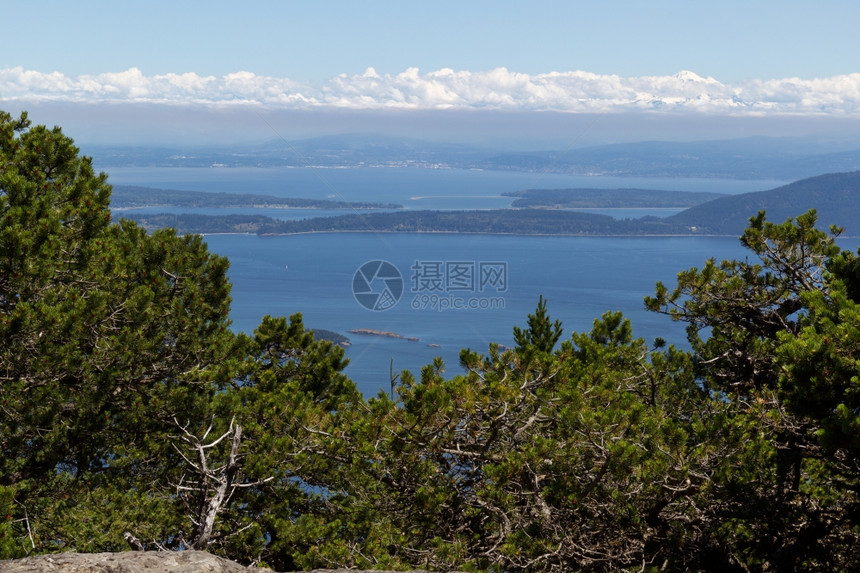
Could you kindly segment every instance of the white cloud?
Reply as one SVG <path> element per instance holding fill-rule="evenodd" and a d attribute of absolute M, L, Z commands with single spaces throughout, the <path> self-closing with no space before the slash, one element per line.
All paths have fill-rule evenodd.
<path fill-rule="evenodd" d="M 609 112 L 643 110 L 672 110 L 708 113 L 757 114 L 765 113 L 854 115 L 860 113 L 860 73 L 825 78 L 756 80 L 730 85 L 686 71 L 670 76 L 625 77 L 574 71 L 529 75 L 502 68 L 477 72 L 444 69 L 423 73 L 418 68 L 410 68 L 400 73 L 380 75 L 372 66 L 357 75 L 340 75 L 319 84 L 303 84 L 289 79 L 257 75 L 246 70 L 217 77 L 190 73 L 147 76 L 135 67 L 122 72 L 72 77 L 56 72 L 46 73 L 15 67 L 0 70 L 0 98 L 28 101 L 116 102 L 223 104 L 233 102 L 255 103 L 283 109 L 330 107 L 358 109 L 404 108 L 409 109 L 494 109 L 512 111 Z"/>

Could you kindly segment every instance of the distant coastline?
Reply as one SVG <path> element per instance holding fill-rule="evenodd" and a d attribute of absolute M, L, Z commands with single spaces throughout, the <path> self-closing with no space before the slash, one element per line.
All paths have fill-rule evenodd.
<path fill-rule="evenodd" d="M 402 205 L 391 203 L 338 201 L 325 199 L 312 199 L 296 197 L 279 197 L 270 195 L 179 190 L 125 185 L 115 185 L 112 190 L 111 209 L 125 211 L 146 208 L 205 208 L 298 209 L 319 210 L 330 209 L 370 210 L 381 209 L 403 209 Z"/>
<path fill-rule="evenodd" d="M 122 216 L 136 221 L 148 229 L 171 227 L 181 233 L 204 234 L 243 233 L 270 236 L 342 232 L 471 234 L 541 236 L 667 236 L 719 234 L 696 230 L 655 217 L 618 220 L 606 215 L 558 209 L 537 208 L 533 209 L 504 209 L 449 211 L 411 211 L 357 213 L 297 220 L 280 220 L 262 215 L 204 215 L 192 213 L 172 214 L 143 214 L 124 212 Z"/>
<path fill-rule="evenodd" d="M 540 236 L 739 236 L 751 218 L 764 209 L 770 221 L 780 222 L 815 208 L 822 227 L 841 226 L 845 237 L 860 235 L 860 171 L 823 175 L 799 181 L 770 190 L 728 196 L 716 194 L 684 192 L 668 192 L 664 202 L 659 201 L 660 191 L 636 189 L 566 189 L 528 190 L 511 194 L 530 206 L 493 209 L 444 210 L 408 210 L 380 204 L 321 202 L 326 207 L 352 205 L 349 209 L 356 212 L 339 215 L 282 220 L 264 215 L 246 214 L 209 215 L 190 212 L 176 214 L 123 212 L 122 216 L 136 221 L 147 229 L 171 227 L 184 234 L 241 233 L 272 236 L 326 232 L 432 233 Z M 570 210 L 574 208 L 647 208 L 652 205 L 663 207 L 680 203 L 691 206 L 678 213 L 664 217 L 647 215 L 641 218 L 616 219 L 609 215 Z M 203 200 L 208 207 L 231 194 L 205 193 Z M 198 192 L 183 192 L 186 208 L 195 209 Z M 283 199 L 298 204 L 301 200 Z"/>

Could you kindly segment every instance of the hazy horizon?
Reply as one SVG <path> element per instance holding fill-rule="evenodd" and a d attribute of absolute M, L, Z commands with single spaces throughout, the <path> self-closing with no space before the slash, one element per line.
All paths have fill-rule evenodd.
<path fill-rule="evenodd" d="M 406 137 L 435 142 L 458 143 L 498 149 L 527 150 L 564 149 L 618 143 L 646 141 L 695 141 L 737 139 L 759 136 L 769 137 L 808 138 L 812 141 L 860 144 L 860 117 L 807 116 L 802 115 L 746 116 L 724 116 L 657 112 L 580 114 L 557 112 L 534 112 L 487 110 L 429 110 L 277 109 L 256 105 L 221 107 L 135 103 L 93 104 L 66 102 L 37 102 L 6 100 L 0 102 L 0 109 L 16 116 L 25 110 L 34 124 L 57 125 L 80 145 L 239 145 L 258 144 L 281 138 L 291 141 L 331 135 L 370 135 Z"/>
<path fill-rule="evenodd" d="M 14 114 L 27 109 L 36 124 L 59 125 L 80 144 L 250 144 L 278 137 L 289 140 L 344 133 L 392 135 L 523 149 L 563 148 L 634 141 L 730 139 L 753 136 L 854 139 L 860 119 L 860 70 L 853 55 L 860 51 L 860 38 L 853 29 L 860 16 L 860 3 L 838 0 L 815 4 L 793 0 L 776 3 L 726 0 L 717 4 L 670 0 L 654 4 L 630 0 L 596 3 L 538 0 L 529 3 L 480 0 L 465 3 L 443 0 L 429 4 L 334 0 L 283 2 L 259 0 L 240 6 L 223 0 L 126 2 L 44 0 L 37 5 L 16 2 L 4 7 L 4 17 L 12 23 L 0 38 L 0 109 Z"/>

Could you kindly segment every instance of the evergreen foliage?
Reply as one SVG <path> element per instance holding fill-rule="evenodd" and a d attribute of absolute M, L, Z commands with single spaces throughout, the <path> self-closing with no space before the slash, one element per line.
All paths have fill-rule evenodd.
<path fill-rule="evenodd" d="M 838 230 L 820 231 L 814 210 L 777 225 L 758 214 L 740 237 L 751 259 L 715 262 L 679 273 L 675 287 L 659 284 L 645 305 L 687 325 L 691 352 L 633 339 L 631 325 L 620 313 L 607 312 L 587 331 L 562 340 L 562 324 L 551 319 L 543 296 L 524 328 L 514 327 L 515 348 L 461 353 L 462 373 L 447 377 L 441 359 L 425 367 L 418 377 L 403 371 L 392 396 L 362 397 L 344 373 L 344 350 L 306 330 L 300 315 L 264 318 L 251 337 L 230 331 L 227 261 L 208 252 L 201 238 L 163 230 L 150 233 L 130 221 L 109 219 L 110 187 L 58 128 L 50 130 L 0 112 L 0 558 L 71 550 L 85 552 L 125 550 L 127 531 L 148 549 L 204 548 L 243 563 L 264 563 L 278 570 L 338 567 L 495 571 L 821 571 L 860 570 L 860 257 L 835 245 Z"/>
<path fill-rule="evenodd" d="M 524 329 L 515 326 L 512 331 L 518 350 L 523 351 L 535 350 L 544 353 L 551 353 L 562 334 L 563 330 L 560 320 L 552 322 L 547 312 L 546 303 L 541 294 L 535 313 L 529 315 L 527 320 L 528 328 Z"/>

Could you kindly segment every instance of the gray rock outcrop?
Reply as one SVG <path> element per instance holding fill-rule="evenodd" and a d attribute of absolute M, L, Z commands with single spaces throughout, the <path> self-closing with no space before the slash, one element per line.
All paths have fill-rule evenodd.
<path fill-rule="evenodd" d="M 249 568 L 203 551 L 160 552 L 152 551 L 131 551 L 118 553 L 81 554 L 73 552 L 49 555 L 43 555 L 14 560 L 0 561 L 0 573 L 178 573 L 265 573 L 271 570 L 260 568 Z M 316 570 L 310 573 L 347 573 L 348 570 Z M 348 573 L 362 573 L 350 569 Z M 380 571 L 376 571 L 372 573 L 387 573 Z M 417 571 L 408 573 L 425 573 Z"/>
<path fill-rule="evenodd" d="M 249 569 L 233 562 L 202 551 L 162 552 L 142 551 L 88 554 L 68 553 L 35 556 L 22 559 L 0 562 L 0 573 L 50 573 L 54 572 L 75 573 L 248 573 Z"/>

